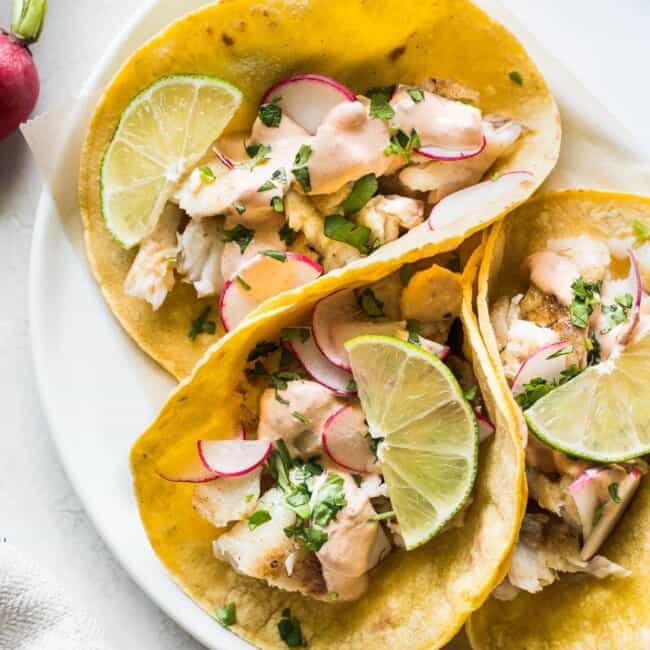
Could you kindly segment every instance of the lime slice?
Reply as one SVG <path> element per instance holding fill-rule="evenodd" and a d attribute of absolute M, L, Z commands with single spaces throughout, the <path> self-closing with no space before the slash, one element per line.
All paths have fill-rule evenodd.
<path fill-rule="evenodd" d="M 179 74 L 159 79 L 133 98 L 122 114 L 116 130 L 103 158 L 101 170 L 101 199 L 103 215 L 109 231 L 124 246 L 129 248 L 137 244 L 152 231 L 164 207 L 182 176 L 196 164 L 227 125 L 241 103 L 242 93 L 230 84 L 217 78 L 188 74 Z"/>
<path fill-rule="evenodd" d="M 436 357 L 419 346 L 388 336 L 369 335 L 355 338 L 345 343 L 361 403 L 372 435 L 376 438 L 384 438 L 379 455 L 388 491 L 407 549 L 412 549 L 428 541 L 454 516 L 468 499 L 476 477 L 478 456 L 478 430 L 475 416 L 450 370 Z"/>
<path fill-rule="evenodd" d="M 601 462 L 619 462 L 650 453 L 650 400 L 648 396 L 648 378 L 650 374 L 650 336 L 645 336 L 638 342 L 629 345 L 617 356 L 583 371 L 580 375 L 549 393 L 525 412 L 525 417 L 534 433 L 549 445 L 574 456 Z"/>

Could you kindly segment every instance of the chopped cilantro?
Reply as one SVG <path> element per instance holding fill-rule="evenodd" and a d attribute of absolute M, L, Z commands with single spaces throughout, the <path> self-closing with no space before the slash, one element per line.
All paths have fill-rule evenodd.
<path fill-rule="evenodd" d="M 257 510 L 246 517 L 248 524 L 249 530 L 254 530 L 261 525 L 268 522 L 272 519 L 271 514 L 266 510 Z"/>
<path fill-rule="evenodd" d="M 253 494 L 248 494 L 247 496 L 246 494 L 245 501 L 246 503 L 250 503 L 255 497 L 255 495 Z"/>
<path fill-rule="evenodd" d="M 282 116 L 282 110 L 277 102 L 280 98 L 274 98 L 273 102 L 261 104 L 258 110 L 258 114 L 264 125 L 270 128 L 278 128 L 281 122 Z"/>
<path fill-rule="evenodd" d="M 342 477 L 334 473 L 330 473 L 315 495 L 315 500 L 313 510 L 313 520 L 315 524 L 323 528 L 329 524 L 337 515 L 340 510 L 347 505 L 344 490 L 344 482 Z"/>
<path fill-rule="evenodd" d="M 567 345 L 554 353 L 548 356 L 547 360 L 555 359 L 556 358 L 567 355 L 574 352 L 574 345 Z"/>
<path fill-rule="evenodd" d="M 237 622 L 236 617 L 236 605 L 233 601 L 216 610 L 215 615 L 217 620 L 222 626 L 226 627 L 230 627 Z"/>
<path fill-rule="evenodd" d="M 420 336 L 421 326 L 420 322 L 416 319 L 411 319 L 406 320 L 406 326 L 408 333 L 408 342 L 415 344 L 420 344 Z"/>
<path fill-rule="evenodd" d="M 518 394 L 515 398 L 520 407 L 524 410 L 528 409 L 536 402 L 550 392 L 556 387 L 555 384 L 547 382 L 545 379 L 538 377 L 539 378 L 534 378 L 528 383 L 524 385 L 524 391 Z"/>
<path fill-rule="evenodd" d="M 633 296 L 627 293 L 622 296 L 616 297 L 614 303 L 610 305 L 603 305 L 602 308 L 603 315 L 605 315 L 607 324 L 601 331 L 600 334 L 605 334 L 612 330 L 615 327 L 627 321 L 630 310 L 633 304 Z"/>
<path fill-rule="evenodd" d="M 299 517 L 304 520 L 309 519 L 311 512 L 310 505 L 311 495 L 306 484 L 294 484 L 285 497 L 285 505 Z"/>
<path fill-rule="evenodd" d="M 287 262 L 287 257 L 285 253 L 281 251 L 273 250 L 265 250 L 260 252 L 261 255 L 268 257 L 280 262 Z"/>
<path fill-rule="evenodd" d="M 383 120 L 389 120 L 393 118 L 395 114 L 395 111 L 389 103 L 392 92 L 387 92 L 393 89 L 386 88 L 381 89 L 373 89 L 369 95 L 370 101 L 369 115 L 371 118 Z"/>
<path fill-rule="evenodd" d="M 307 643 L 303 637 L 301 627 L 299 620 L 291 616 L 291 612 L 289 608 L 285 608 L 282 612 L 282 617 L 277 626 L 280 637 L 288 647 L 306 647 Z"/>
<path fill-rule="evenodd" d="M 599 303 L 600 282 L 587 282 L 581 277 L 575 280 L 571 286 L 574 297 L 570 307 L 570 316 L 572 324 L 578 327 L 584 328 L 588 327 L 589 316 L 593 313 L 593 307 Z"/>
<path fill-rule="evenodd" d="M 272 173 L 271 178 L 272 181 L 283 184 L 287 182 L 287 176 L 285 168 L 278 168 Z"/>
<path fill-rule="evenodd" d="M 269 375 L 272 387 L 276 390 L 276 400 L 284 404 L 288 404 L 288 402 L 279 396 L 278 391 L 285 390 L 287 389 L 289 380 L 290 381 L 302 379 L 301 375 L 295 372 L 283 371 L 277 371 Z"/>
<path fill-rule="evenodd" d="M 602 518 L 603 513 L 604 509 L 604 503 L 600 503 L 596 508 L 593 515 L 592 524 L 592 528 L 595 528 L 598 524 Z"/>
<path fill-rule="evenodd" d="M 246 211 L 246 206 L 240 201 L 234 201 L 233 206 L 237 212 L 237 213 L 241 215 L 242 214 Z"/>
<path fill-rule="evenodd" d="M 208 320 L 212 307 L 207 305 L 193 322 L 192 320 L 191 326 L 188 332 L 188 337 L 193 341 L 201 334 L 205 333 L 211 335 L 215 333 L 216 329 L 216 323 L 212 320 Z"/>
<path fill-rule="evenodd" d="M 291 246 L 295 241 L 298 232 L 292 229 L 286 220 L 278 232 L 280 240 L 284 242 L 287 246 Z"/>
<path fill-rule="evenodd" d="M 358 302 L 365 314 L 371 317 L 380 317 L 385 315 L 383 309 L 383 303 L 378 299 L 370 288 L 366 288 L 358 297 Z"/>
<path fill-rule="evenodd" d="M 346 385 L 346 390 L 351 391 L 357 391 L 357 385 L 354 379 L 351 379 Z"/>
<path fill-rule="evenodd" d="M 334 214 L 325 217 L 324 226 L 324 233 L 328 238 L 348 244 L 352 246 L 365 255 L 369 252 L 368 243 L 371 233 L 370 229 L 364 226 L 355 223 L 338 214 Z"/>
<path fill-rule="evenodd" d="M 516 84 L 520 86 L 524 85 L 523 84 L 523 78 L 520 72 L 515 70 L 511 71 L 510 71 L 508 75 L 511 81 Z"/>
<path fill-rule="evenodd" d="M 273 196 L 270 202 L 270 205 L 275 212 L 282 213 L 284 212 L 284 202 L 282 197 L 278 196 Z"/>
<path fill-rule="evenodd" d="M 620 497 L 618 493 L 619 484 L 617 482 L 609 483 L 608 490 L 610 497 L 613 502 L 618 504 L 622 503 L 622 499 Z"/>
<path fill-rule="evenodd" d="M 285 370 L 292 366 L 296 362 L 296 358 L 292 351 L 283 346 L 281 349 L 281 354 L 279 364 L 280 369 Z"/>
<path fill-rule="evenodd" d="M 257 359 L 267 355 L 275 351 L 279 348 L 278 344 L 271 341 L 261 340 L 255 346 L 247 356 L 247 362 L 251 362 Z"/>
<path fill-rule="evenodd" d="M 391 510 L 386 512 L 376 514 L 368 519 L 368 522 L 377 522 L 389 519 L 395 517 L 395 512 Z"/>
<path fill-rule="evenodd" d="M 275 183 L 271 180 L 267 180 L 258 188 L 257 192 L 262 192 L 269 191 L 276 188 Z"/>
<path fill-rule="evenodd" d="M 234 242 L 239 246 L 241 255 L 243 254 L 255 235 L 255 231 L 240 224 L 238 224 L 233 228 L 227 231 L 227 229 L 223 231 L 223 241 L 227 243 L 230 242 Z"/>
<path fill-rule="evenodd" d="M 301 536 L 307 549 L 316 552 L 320 550 L 320 549 L 328 539 L 328 533 L 315 527 L 309 527 L 302 529 Z"/>
<path fill-rule="evenodd" d="M 302 144 L 299 149 L 296 155 L 294 160 L 294 164 L 299 167 L 306 165 L 312 153 L 312 147 L 306 144 Z"/>
<path fill-rule="evenodd" d="M 303 327 L 290 327 L 286 328 L 282 328 L 280 336 L 281 340 L 284 341 L 298 340 L 303 343 L 308 340 L 310 336 L 310 332 L 309 328 Z"/>
<path fill-rule="evenodd" d="M 407 286 L 412 276 L 416 273 L 416 269 L 413 265 L 407 264 L 400 268 L 399 272 L 400 280 L 403 286 Z"/>
<path fill-rule="evenodd" d="M 424 100 L 424 93 L 422 89 L 418 88 L 413 88 L 408 90 L 408 93 L 411 98 L 414 102 L 414 103 L 418 103 Z"/>
<path fill-rule="evenodd" d="M 474 385 L 462 391 L 464 396 L 467 401 L 471 401 L 475 399 L 477 394 L 477 387 L 478 386 Z"/>
<path fill-rule="evenodd" d="M 363 208 L 376 193 L 378 189 L 378 182 L 375 173 L 369 173 L 356 180 L 353 185 L 351 192 L 342 204 L 341 207 L 346 216 Z"/>
<path fill-rule="evenodd" d="M 199 173 L 201 181 L 206 184 L 211 184 L 217 179 L 213 171 L 208 165 L 199 167 Z"/>
<path fill-rule="evenodd" d="M 250 159 L 246 161 L 241 162 L 236 165 L 237 168 L 252 170 L 257 165 L 266 163 L 269 159 L 268 155 L 271 151 L 271 146 L 262 144 L 251 144 L 246 147 L 246 152 Z"/>
<path fill-rule="evenodd" d="M 597 338 L 593 334 L 585 339 L 585 347 L 587 351 L 587 364 L 589 366 L 598 364 L 600 361 L 600 344 Z"/>
<path fill-rule="evenodd" d="M 392 135 L 390 139 L 390 143 L 384 150 L 384 155 L 401 155 L 405 158 L 406 162 L 410 162 L 413 150 L 421 146 L 420 138 L 415 129 L 412 129 L 411 134 L 407 136 L 404 132 L 398 129 Z"/>
<path fill-rule="evenodd" d="M 642 242 L 650 240 L 650 226 L 643 222 L 639 220 L 634 220 L 632 224 L 638 242 Z"/>
<path fill-rule="evenodd" d="M 310 177 L 309 170 L 307 166 L 302 166 L 300 167 L 295 167 L 291 170 L 293 175 L 300 185 L 305 193 L 311 192 L 311 182 Z"/>
<path fill-rule="evenodd" d="M 239 274 L 235 276 L 235 279 L 242 288 L 247 291 L 250 291 L 252 287 L 251 287 Z"/>
<path fill-rule="evenodd" d="M 293 411 L 291 415 L 295 419 L 307 426 L 310 424 L 310 420 L 303 414 L 299 412 L 295 411 Z"/>
<path fill-rule="evenodd" d="M 581 369 L 575 364 L 571 364 L 569 367 L 561 371 L 559 381 L 557 385 L 562 385 L 566 383 L 581 373 Z"/>

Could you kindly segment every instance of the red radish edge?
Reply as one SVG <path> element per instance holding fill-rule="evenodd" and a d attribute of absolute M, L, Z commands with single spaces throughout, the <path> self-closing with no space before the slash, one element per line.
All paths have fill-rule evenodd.
<path fill-rule="evenodd" d="M 479 430 L 479 443 L 486 439 L 495 432 L 495 427 L 493 423 L 478 410 L 478 407 L 474 412 L 476 418 L 478 422 Z"/>
<path fill-rule="evenodd" d="M 506 172 L 500 175 L 495 179 L 489 178 L 469 187 L 458 190 L 440 200 L 439 202 L 434 205 L 427 219 L 427 226 L 431 231 L 436 230 L 432 220 L 436 209 L 447 200 L 466 190 L 472 189 L 484 184 L 497 182 L 504 177 L 514 175 L 521 175 L 534 176 L 532 172 L 525 170 L 514 170 L 512 171 Z"/>
<path fill-rule="evenodd" d="M 447 161 L 451 162 L 464 160 L 472 158 L 483 152 L 487 144 L 487 137 L 483 135 L 481 144 L 477 147 L 460 150 L 461 149 L 449 149 L 442 147 L 429 145 L 414 149 L 416 153 L 431 160 L 443 161 Z"/>
<path fill-rule="evenodd" d="M 216 155 L 217 157 L 223 165 L 229 169 L 234 169 L 235 165 L 235 163 L 228 157 L 224 154 L 218 150 L 215 150 Z"/>
<path fill-rule="evenodd" d="M 332 385 L 323 379 L 318 372 L 314 372 L 309 363 L 304 360 L 304 355 L 301 354 L 302 349 L 302 345 L 308 345 L 308 343 L 300 344 L 290 341 L 288 346 L 298 359 L 304 369 L 313 380 L 325 387 L 342 396 L 349 396 L 354 395 L 357 391 L 338 388 Z M 353 379 L 352 374 L 330 362 L 319 347 L 313 335 L 313 331 L 310 327 L 310 336 L 311 342 L 316 352 L 321 356 L 323 364 L 331 365 L 333 372 L 344 372 L 349 376 L 349 380 Z"/>
<path fill-rule="evenodd" d="M 208 469 L 201 460 L 202 470 L 206 473 L 200 476 L 198 472 L 196 478 L 189 478 L 181 473 L 175 475 L 171 473 L 167 474 L 157 468 L 155 471 L 159 477 L 169 482 L 198 484 L 210 482 L 220 477 L 220 475 Z"/>
<path fill-rule="evenodd" d="M 317 332 L 318 328 L 314 326 L 316 319 L 316 315 L 319 308 L 326 300 L 342 292 L 346 292 L 351 290 L 347 289 L 341 289 L 320 299 L 315 305 L 312 312 L 312 334 L 315 343 L 322 355 L 333 365 L 338 368 L 345 371 L 350 372 L 351 368 L 349 364 L 346 364 L 342 361 L 335 361 L 327 355 L 321 340 L 319 343 L 319 338 Z M 354 292 L 352 291 L 352 295 L 354 296 Z"/>
<path fill-rule="evenodd" d="M 574 481 L 568 486 L 568 489 L 571 494 L 573 494 L 585 487 L 585 485 L 589 483 L 591 479 L 599 474 L 602 470 L 598 469 L 591 468 L 586 470 Z"/>
<path fill-rule="evenodd" d="M 217 440 L 198 440 L 197 445 L 198 453 L 202 463 L 210 471 L 216 473 L 218 477 L 236 477 L 245 475 L 251 472 L 264 463 L 272 451 L 273 443 L 269 439 L 268 445 L 263 455 L 254 464 L 236 472 L 226 472 L 214 470 L 208 463 L 205 457 L 203 446 L 205 443 L 214 442 L 225 442 L 228 440 Z M 248 442 L 259 442 L 257 440 Z"/>
<path fill-rule="evenodd" d="M 519 380 L 526 366 L 531 362 L 535 361 L 538 356 L 546 355 L 545 359 L 540 359 L 540 361 L 548 361 L 547 357 L 569 345 L 569 341 L 559 341 L 561 342 L 551 343 L 540 347 L 531 354 L 523 361 L 518 370 L 512 383 L 511 390 L 514 395 L 518 394 L 523 386 L 519 386 Z M 542 377 L 544 373 L 539 373 L 532 376 L 536 377 Z M 549 360 L 554 361 L 555 359 Z"/>
<path fill-rule="evenodd" d="M 226 281 L 222 289 L 219 300 L 219 317 L 225 331 L 228 332 L 232 329 L 225 316 L 226 298 L 228 290 L 236 280 L 237 277 L 243 270 L 252 265 L 264 256 L 259 253 L 252 258 L 241 265 L 231 278 Z M 323 267 L 319 264 L 307 256 L 302 254 L 289 251 L 283 254 L 289 259 L 302 262 L 310 266 L 317 271 L 320 276 L 323 272 Z M 300 285 L 288 291 L 294 290 L 305 285 Z M 265 301 L 260 301 L 259 305 Z M 270 296 L 266 299 L 269 299 L 273 296 Z"/>
<path fill-rule="evenodd" d="M 327 442 L 328 429 L 336 418 L 343 412 L 348 409 L 353 408 L 349 405 L 344 405 L 329 415 L 324 424 L 321 434 L 321 443 L 326 453 L 335 463 L 343 468 L 356 473 L 367 473 L 366 467 L 360 469 L 349 465 L 338 460 L 332 452 Z"/>
<path fill-rule="evenodd" d="M 280 81 L 275 84 L 268 89 L 260 101 L 261 104 L 270 102 L 279 89 L 288 84 L 299 81 L 317 81 L 325 84 L 339 91 L 350 101 L 356 101 L 356 96 L 352 91 L 344 85 L 329 77 L 317 74 L 309 73 L 292 76 Z"/>

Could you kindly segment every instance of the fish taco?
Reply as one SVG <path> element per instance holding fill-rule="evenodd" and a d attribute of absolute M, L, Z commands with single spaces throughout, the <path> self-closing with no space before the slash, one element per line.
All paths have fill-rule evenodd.
<path fill-rule="evenodd" d="M 508 575 L 485 606 L 472 616 L 467 628 L 474 648 L 583 648 L 588 646 L 614 648 L 645 647 L 649 644 L 646 612 L 648 565 L 650 489 L 646 475 L 650 441 L 647 380 L 650 369 L 650 199 L 632 195 L 572 190 L 547 195 L 519 207 L 491 231 L 480 273 L 477 305 L 481 330 L 505 399 L 504 406 L 514 412 L 525 448 L 528 506 Z"/>
<path fill-rule="evenodd" d="M 481 341 L 472 308 L 472 285 L 458 271 L 458 256 L 449 254 L 403 266 L 389 275 L 376 274 L 309 301 L 280 308 L 249 319 L 213 347 L 187 379 L 183 380 L 132 450 L 131 463 L 140 514 L 155 552 L 184 591 L 224 626 L 259 647 L 355 648 L 363 646 L 424 648 L 443 647 L 504 577 L 523 514 L 525 497 L 524 460 L 512 414 L 490 390 L 498 384 Z M 470 277 L 480 258 L 480 249 L 468 263 Z"/>
<path fill-rule="evenodd" d="M 308 2 L 231 0 L 209 5 L 178 20 L 135 52 L 113 79 L 98 104 L 88 130 L 81 162 L 80 200 L 90 265 L 115 315 L 142 348 L 177 378 L 186 376 L 209 345 L 264 303 L 269 309 L 299 299 L 306 284 L 317 295 L 358 269 L 397 260 L 403 263 L 447 250 L 531 195 L 555 165 L 560 147 L 560 125 L 557 107 L 535 65 L 515 38 L 468 0 L 405 4 L 396 0 L 312 0 Z"/>

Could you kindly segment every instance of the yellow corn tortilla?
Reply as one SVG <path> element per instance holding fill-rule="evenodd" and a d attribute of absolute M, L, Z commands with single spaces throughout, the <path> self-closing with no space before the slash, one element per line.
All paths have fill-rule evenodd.
<path fill-rule="evenodd" d="M 528 650 L 565 650 L 591 648 L 625 649 L 649 647 L 650 641 L 650 626 L 648 622 L 648 586 L 650 582 L 650 483 L 645 479 L 628 509 L 603 548 L 602 554 L 630 570 L 633 575 L 628 578 L 599 580 L 591 577 L 562 579 L 536 594 L 521 593 L 511 602 L 490 599 L 467 623 L 467 632 L 473 648 L 485 650 L 524 648 Z M 606 238 L 635 236 L 632 223 L 636 219 L 650 226 L 650 197 L 583 190 L 572 190 L 552 194 L 533 200 L 514 211 L 490 233 L 479 277 L 477 305 L 481 331 L 499 382 L 506 395 L 505 407 L 518 415 L 520 411 L 511 395 L 503 372 L 495 335 L 489 318 L 489 306 L 501 296 L 510 296 L 527 288 L 529 281 L 523 263 L 528 254 L 545 248 L 548 239 L 584 235 Z"/>
<path fill-rule="evenodd" d="M 533 175 L 508 195 L 482 207 L 480 214 L 463 215 L 453 230 L 405 236 L 366 259 L 332 275 L 354 274 L 360 266 L 379 265 L 390 259 L 422 258 L 435 254 L 442 244 L 449 250 L 466 237 L 530 196 L 552 169 L 558 158 L 561 132 L 558 110 L 540 73 L 516 38 L 467 0 L 441 0 L 426 2 L 406 2 L 399 0 L 223 0 L 179 19 L 133 54 L 112 81 L 97 106 L 88 131 L 81 162 L 79 193 L 87 250 L 92 270 L 114 314 L 140 347 L 177 378 L 186 377 L 203 353 L 223 332 L 200 336 L 193 342 L 186 336 L 191 322 L 207 304 L 213 305 L 213 317 L 218 316 L 218 298 L 198 300 L 192 287 L 178 282 L 160 310 L 154 312 L 145 301 L 125 295 L 122 285 L 136 252 L 122 249 L 110 236 L 101 217 L 99 180 L 100 162 L 123 109 L 138 92 L 164 75 L 176 73 L 198 73 L 216 76 L 235 84 L 244 94 L 243 104 L 228 130 L 249 129 L 262 93 L 274 82 L 301 71 L 330 75 L 359 92 L 398 81 L 416 83 L 429 76 L 456 81 L 480 91 L 483 113 L 499 113 L 522 121 L 529 129 L 511 156 L 498 162 L 498 171 L 529 170 Z M 297 289 L 275 302 L 275 306 L 296 300 L 303 294 Z M 521 75 L 522 85 L 515 83 L 508 74 L 515 71 Z"/>
<path fill-rule="evenodd" d="M 192 486 L 167 482 L 155 473 L 156 464 L 176 446 L 186 443 L 190 448 L 200 438 L 230 437 L 238 423 L 242 393 L 236 389 L 244 379 L 246 356 L 258 340 L 277 338 L 282 327 L 297 323 L 309 312 L 314 299 L 257 316 L 218 342 L 193 371 L 192 376 L 182 381 L 163 407 L 158 417 L 132 448 L 131 463 L 140 514 L 154 550 L 179 585 L 210 615 L 226 602 L 236 602 L 238 623 L 231 630 L 261 648 L 286 648 L 276 630 L 282 609 L 288 606 L 299 619 L 306 639 L 312 649 L 381 648 L 437 649 L 450 640 L 473 610 L 477 609 L 505 575 L 525 506 L 524 458 L 510 413 L 499 406 L 505 400 L 492 394 L 490 386 L 496 384 L 472 308 L 474 278 L 480 257 L 480 248 L 471 259 L 464 275 L 462 317 L 466 334 L 466 345 L 497 433 L 481 445 L 479 474 L 463 527 L 448 530 L 413 552 L 395 552 L 370 574 L 370 590 L 355 603 L 326 603 L 268 587 L 261 581 L 240 576 L 212 556 L 211 543 L 219 532 L 195 513 L 191 505 Z M 367 281 L 380 279 L 378 271 Z"/>

